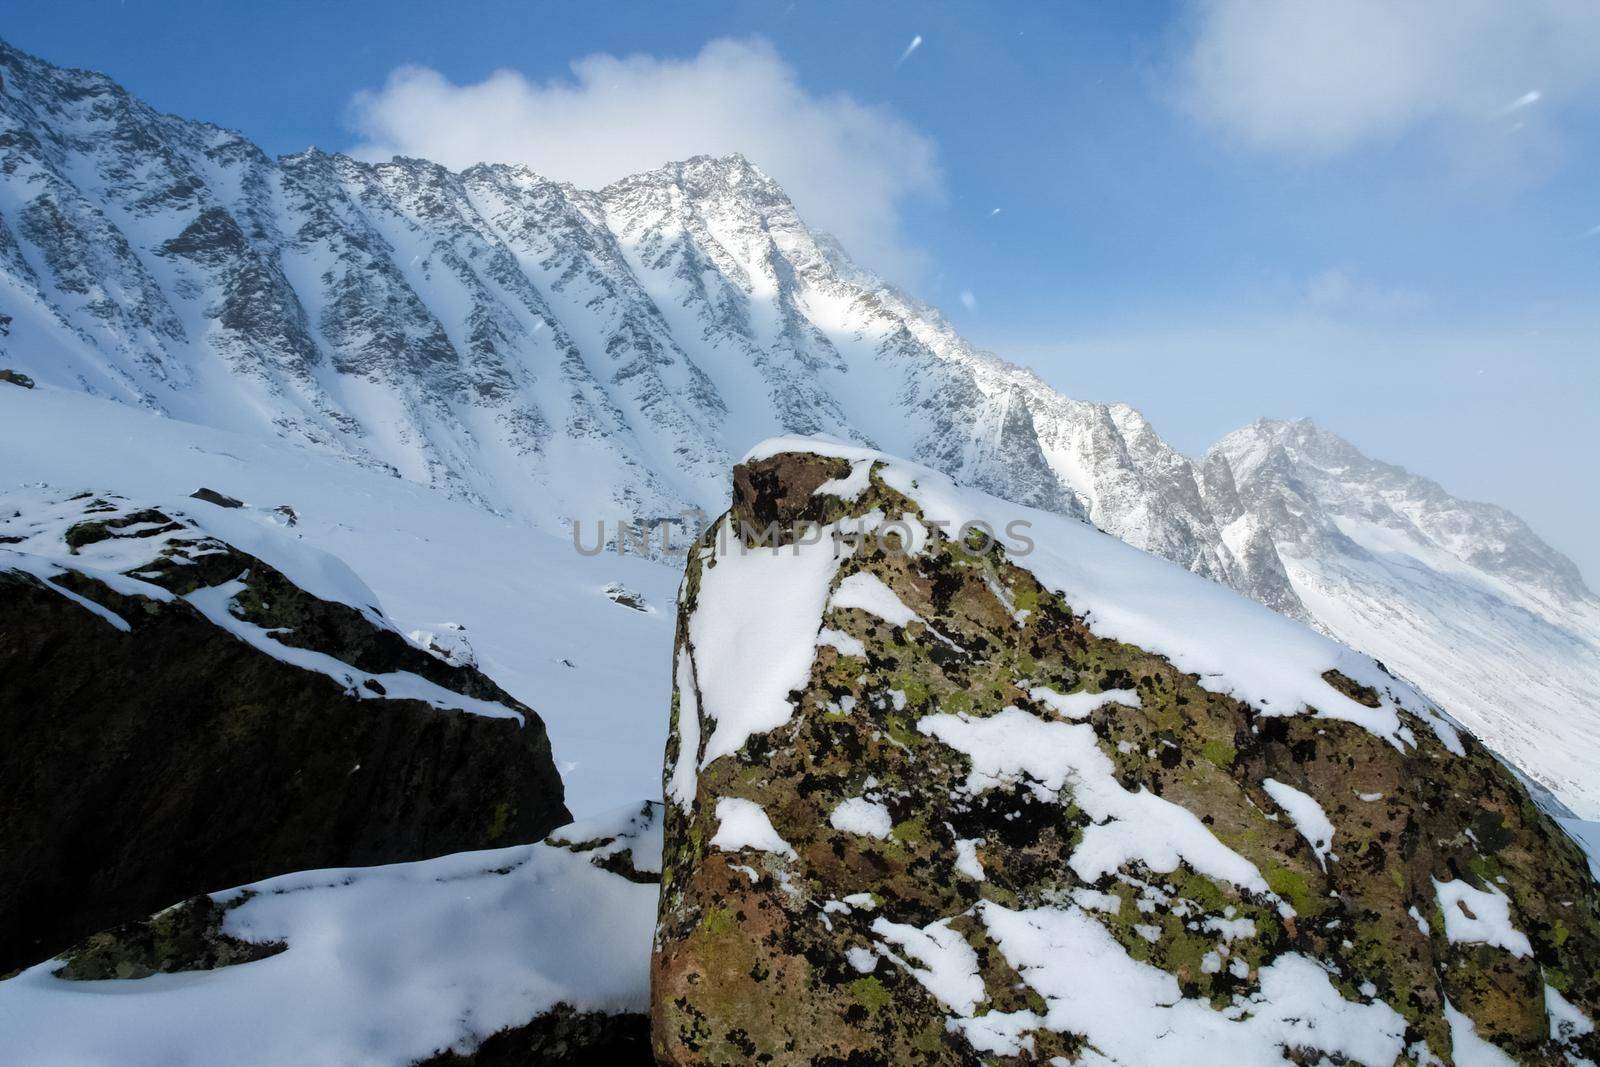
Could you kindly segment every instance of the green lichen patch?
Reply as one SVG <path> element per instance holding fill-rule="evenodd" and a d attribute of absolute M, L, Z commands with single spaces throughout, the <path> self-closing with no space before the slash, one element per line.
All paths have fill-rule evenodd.
<path fill-rule="evenodd" d="M 221 904 L 207 896 L 197 896 L 144 920 L 125 924 L 92 936 L 64 957 L 66 963 L 54 972 L 58 978 L 70 980 L 136 979 L 159 973 L 163 974 L 212 969 L 268 958 L 288 948 L 282 941 L 255 942 L 242 940 L 223 933 L 222 926 L 227 913 L 250 899 L 250 894 L 240 894 Z"/>

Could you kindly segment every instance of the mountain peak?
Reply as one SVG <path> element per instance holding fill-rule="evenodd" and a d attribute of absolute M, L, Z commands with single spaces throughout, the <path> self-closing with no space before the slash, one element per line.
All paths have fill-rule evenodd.
<path fill-rule="evenodd" d="M 601 190 L 602 194 L 612 189 L 625 189 L 636 186 L 673 185 L 696 197 L 731 193 L 758 203 L 791 205 L 788 196 L 778 183 L 741 153 L 735 152 L 718 156 L 698 155 L 664 164 L 652 170 L 622 178 Z"/>

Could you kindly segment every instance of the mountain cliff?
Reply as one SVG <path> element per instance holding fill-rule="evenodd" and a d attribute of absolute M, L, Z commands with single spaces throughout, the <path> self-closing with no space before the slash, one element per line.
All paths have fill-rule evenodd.
<path fill-rule="evenodd" d="M 1584 814 L 1600 812 L 1600 604 L 1568 563 L 1504 511 L 1460 502 L 1306 424 L 1260 424 L 1230 436 L 1198 462 L 1176 452 L 1133 408 L 1071 400 L 1028 371 L 971 346 L 937 312 L 857 267 L 832 238 L 809 230 L 781 189 L 747 159 L 696 157 L 589 192 L 513 166 L 479 165 L 457 173 L 416 158 L 371 164 L 314 150 L 273 159 L 236 132 L 157 112 L 102 75 L 58 68 L 0 44 L 0 360 L 48 389 L 81 390 L 201 424 L 288 440 L 355 465 L 421 483 L 508 517 L 560 532 L 572 523 L 722 511 L 725 469 L 752 443 L 774 433 L 823 433 L 902 454 L 1007 500 L 1076 517 L 1362 648 L 1443 697 L 1462 720 Z"/>

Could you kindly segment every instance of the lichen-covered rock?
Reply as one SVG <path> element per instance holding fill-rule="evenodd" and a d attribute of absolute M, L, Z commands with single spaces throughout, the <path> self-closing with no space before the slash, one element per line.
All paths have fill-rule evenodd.
<path fill-rule="evenodd" d="M 406 860 L 535 840 L 569 818 L 542 721 L 472 666 L 444 661 L 407 640 L 373 605 L 370 593 L 340 562 L 306 548 L 266 516 L 204 503 L 201 523 L 174 510 L 139 505 L 115 496 L 33 489 L 0 494 L 0 863 L 0 973 L 50 956 L 92 932 L 135 919 L 173 900 L 291 870 Z"/>
<path fill-rule="evenodd" d="M 680 598 L 672 724 L 666 756 L 665 868 L 653 968 L 653 1047 L 671 1064 L 1261 1063 L 1575 1063 L 1600 1057 L 1600 896 L 1582 854 L 1489 751 L 1377 663 L 1084 526 L 960 490 L 932 471 L 862 449 L 792 438 L 762 446 L 735 471 L 733 507 L 691 555 Z"/>

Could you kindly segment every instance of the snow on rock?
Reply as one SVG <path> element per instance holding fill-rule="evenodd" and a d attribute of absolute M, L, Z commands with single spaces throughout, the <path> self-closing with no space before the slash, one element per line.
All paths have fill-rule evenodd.
<path fill-rule="evenodd" d="M 1115 1062 L 1147 1065 L 1209 1063 L 1279 1065 L 1285 1048 L 1305 1048 L 1374 1067 L 1392 1065 L 1404 1047 L 1405 1020 L 1388 1005 L 1349 1001 L 1334 988 L 1326 971 L 1301 955 L 1284 955 L 1262 971 L 1258 994 L 1239 997 L 1230 1008 L 1219 1011 L 1201 1001 L 1183 998 L 1176 977 L 1130 958 L 1095 919 L 1079 909 L 1011 909 L 985 902 L 979 915 L 1007 961 L 1048 1004 L 1047 1015 L 1030 1023 L 1084 1035 L 1095 1048 Z"/>
<path fill-rule="evenodd" d="M 1093 820 L 1071 860 L 1073 871 L 1090 883 L 1128 863 L 1139 862 L 1158 872 L 1172 871 L 1182 862 L 1201 872 L 1257 892 L 1267 893 L 1267 885 L 1257 868 L 1220 842 L 1191 811 L 1144 790 L 1128 791 L 1116 781 L 1112 762 L 1100 749 L 1090 726 L 1046 721 L 1012 706 L 988 718 L 945 715 L 923 717 L 917 728 L 969 757 L 973 768 L 965 785 L 975 794 L 1013 782 L 1026 782 L 1042 800 L 1053 798 L 1071 782 L 1071 797 Z"/>
<path fill-rule="evenodd" d="M 1444 916 L 1446 937 L 1452 942 L 1469 943 L 1484 943 L 1504 949 L 1516 956 L 1532 955 L 1532 947 L 1526 935 L 1516 929 L 1512 923 L 1510 900 L 1492 885 L 1480 891 L 1461 879 L 1440 882 L 1434 878 L 1433 883 L 1439 907 Z"/>
<path fill-rule="evenodd" d="M 842 655 L 860 657 L 865 657 L 865 646 L 858 638 L 839 630 L 827 627 L 823 627 L 818 633 L 817 642 L 818 647 L 831 647 Z"/>
<path fill-rule="evenodd" d="M 1316 855 L 1319 864 L 1325 868 L 1331 853 L 1334 828 L 1320 804 L 1310 795 L 1272 778 L 1265 778 L 1262 783 L 1263 788 L 1277 805 L 1287 813 L 1297 829 Z"/>
<path fill-rule="evenodd" d="M 626 868 L 637 875 L 658 875 L 662 872 L 663 824 L 661 806 L 653 801 L 613 810 L 566 824 L 548 835 L 545 843 L 582 852 L 591 864 L 614 870 L 621 857 L 627 856 Z"/>
<path fill-rule="evenodd" d="M 869 974 L 876 970 L 881 958 L 878 954 L 870 949 L 859 946 L 853 946 L 846 951 L 847 960 L 855 971 L 864 974 Z"/>
<path fill-rule="evenodd" d="M 1546 1011 L 1549 1023 L 1549 1035 L 1552 1040 L 1570 1048 L 1580 1039 L 1596 1033 L 1596 1026 L 1592 1020 L 1554 988 L 1546 984 L 1544 990 Z"/>
<path fill-rule="evenodd" d="M 892 828 L 892 821 L 888 808 L 882 804 L 860 797 L 853 797 L 845 800 L 835 807 L 829 817 L 830 826 L 842 831 L 878 838 L 887 838 Z"/>
<path fill-rule="evenodd" d="M 1452 1057 L 1456 1067 L 1516 1067 L 1516 1062 L 1503 1051 L 1480 1036 L 1472 1019 L 1446 1001 L 1444 1011 L 1449 1024 L 1452 1046 Z"/>
<path fill-rule="evenodd" d="M 751 735 L 783 725 L 792 712 L 788 693 L 804 685 L 815 655 L 816 636 L 833 577 L 839 565 L 830 537 L 780 550 L 744 549 L 729 520 L 719 530 L 729 548 L 710 557 L 699 585 L 697 607 L 688 624 L 694 649 L 716 649 L 719 654 L 695 665 L 702 713 L 715 724 L 705 744 L 702 765 L 737 751 Z"/>
<path fill-rule="evenodd" d="M 680 648 L 675 657 L 675 690 L 677 697 L 678 749 L 676 759 L 671 768 L 665 791 L 668 799 L 685 808 L 693 803 L 697 778 L 700 741 L 700 715 L 698 689 L 694 676 L 692 660 L 688 648 Z"/>
<path fill-rule="evenodd" d="M 618 582 L 610 582 L 602 588 L 602 594 L 610 601 L 624 607 L 645 613 L 654 613 L 656 609 L 639 593 Z"/>
<path fill-rule="evenodd" d="M 420 647 L 453 666 L 478 666 L 476 654 L 465 633 L 465 627 L 453 622 L 446 622 L 427 629 L 416 629 L 408 633 L 409 638 Z"/>
<path fill-rule="evenodd" d="M 1200 675 L 1206 689 L 1233 695 L 1267 715 L 1297 714 L 1309 708 L 1321 716 L 1354 722 L 1402 747 L 1408 745 L 1396 710 L 1404 707 L 1441 733 L 1450 729 L 1416 690 L 1384 673 L 1373 661 L 1241 596 L 1108 537 L 1073 519 L 1013 504 L 961 487 L 940 472 L 869 449 L 823 439 L 791 436 L 764 440 L 745 455 L 746 464 L 786 453 L 810 453 L 853 461 L 875 460 L 877 478 L 919 505 L 924 523 L 944 522 L 951 531 L 976 520 L 999 532 L 1018 519 L 1026 522 L 1036 549 L 1013 560 L 1087 616 L 1093 631 L 1162 654 L 1182 670 Z M 1333 687 L 1322 675 L 1333 670 L 1375 690 L 1379 706 L 1370 708 Z M 865 582 L 855 594 L 881 606 L 887 603 Z"/>
<path fill-rule="evenodd" d="M 921 621 L 920 616 L 911 610 L 876 576 L 862 571 L 847 577 L 838 584 L 829 601 L 829 607 L 835 610 L 858 609 L 882 619 L 895 626 L 905 626 L 914 621 Z"/>
<path fill-rule="evenodd" d="M 327 653 L 288 645 L 278 640 L 272 630 L 253 624 L 235 614 L 231 605 L 249 588 L 244 581 L 237 580 L 192 592 L 184 598 L 212 623 L 260 651 L 292 666 L 322 674 L 340 683 L 352 694 L 362 698 L 420 700 L 442 710 L 457 710 L 489 717 L 508 717 L 523 721 L 523 712 L 500 702 L 473 697 L 455 692 L 409 671 L 397 671 L 375 674 L 357 669 Z"/>
<path fill-rule="evenodd" d="M 378 867 L 327 869 L 288 874 L 211 895 L 226 911 L 221 934 L 255 943 L 282 942 L 283 950 L 251 963 L 122 980 L 66 980 L 56 976 L 61 960 L 40 964 L 0 984 L 7 1059 L 40 1067 L 113 1062 L 123 1067 L 161 1067 L 181 1063 L 274 1067 L 289 1063 L 334 1063 L 358 1067 L 400 1067 L 448 1049 L 466 1054 L 497 1030 L 526 1025 L 560 1002 L 580 1012 L 637 1017 L 648 1008 L 650 943 L 657 886 L 606 869 L 619 852 L 631 853 L 637 870 L 659 869 L 659 816 L 636 807 L 585 827 L 575 826 L 543 843 Z M 565 845 L 580 836 L 586 851 Z"/>
<path fill-rule="evenodd" d="M 1142 707 L 1136 689 L 1117 689 L 1094 693 L 1084 692 L 1061 694 L 1047 687 L 1038 686 L 1029 690 L 1029 696 L 1057 714 L 1070 719 L 1084 719 L 1100 707 L 1114 703 L 1136 708 Z"/>
<path fill-rule="evenodd" d="M 716 814 L 718 828 L 710 843 L 713 847 L 729 852 L 751 849 L 792 857 L 796 855 L 792 847 L 778 834 L 765 811 L 758 804 L 744 799 L 725 797 L 717 801 Z"/>
<path fill-rule="evenodd" d="M 986 995 L 984 985 L 978 971 L 978 956 L 959 932 L 951 928 L 947 920 L 938 921 L 923 928 L 897 923 L 878 916 L 869 927 L 884 943 L 900 950 L 911 962 L 891 953 L 891 959 L 907 969 L 939 1002 L 956 1015 L 970 1016 Z"/>
<path fill-rule="evenodd" d="M 814 495 L 831 495 L 847 501 L 857 501 L 870 484 L 870 476 L 873 462 L 869 459 L 854 462 L 848 475 L 842 478 L 832 479 L 822 483 L 813 491 Z"/>
<path fill-rule="evenodd" d="M 0 492 L 0 568 L 19 569 L 42 579 L 49 588 L 96 613 L 121 631 L 130 629 L 125 619 L 50 579 L 65 570 L 81 573 L 123 595 L 169 602 L 175 596 L 154 577 L 173 564 L 193 568 L 197 559 L 243 551 L 237 579 L 190 590 L 183 597 L 214 624 L 277 660 L 331 677 L 357 697 L 377 699 L 419 699 L 440 708 L 521 720 L 523 712 L 507 704 L 454 692 L 409 670 L 371 674 L 322 652 L 288 644 L 279 631 L 253 624 L 235 611 L 235 600 L 249 588 L 249 566 L 254 560 L 266 563 L 306 594 L 356 610 L 375 629 L 398 632 L 377 604 L 377 598 L 343 561 L 291 537 L 248 510 L 217 506 L 204 501 L 184 502 L 200 516 L 196 518 L 175 507 L 133 502 L 111 493 L 70 492 L 42 485 Z"/>
<path fill-rule="evenodd" d="M 955 843 L 956 852 L 955 869 L 968 877 L 978 881 L 984 881 L 986 877 L 977 849 L 984 842 L 980 839 L 957 839 Z"/>

